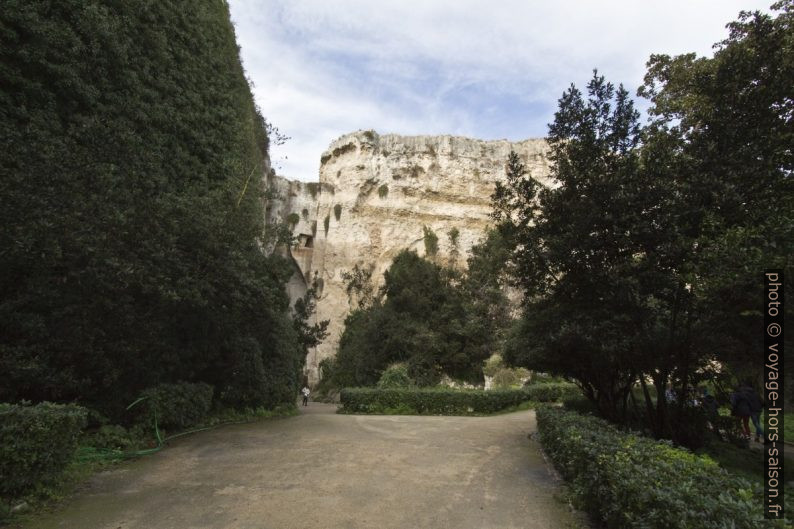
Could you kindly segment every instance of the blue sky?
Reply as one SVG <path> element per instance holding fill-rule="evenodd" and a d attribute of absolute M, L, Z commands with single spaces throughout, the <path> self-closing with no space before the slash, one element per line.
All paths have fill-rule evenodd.
<path fill-rule="evenodd" d="M 613 83 L 623 83 L 633 94 L 641 83 L 646 63 L 651 53 L 711 55 L 712 45 L 728 36 L 724 25 L 736 18 L 740 10 L 767 10 L 773 0 L 669 0 L 662 2 L 631 0 L 423 0 L 229 0 L 245 70 L 254 85 L 254 95 L 266 118 L 292 139 L 272 149 L 271 156 L 279 174 L 306 181 L 317 181 L 320 156 L 330 142 L 342 134 L 361 129 L 373 129 L 380 133 L 461 135 L 479 138 L 516 140 L 544 136 L 560 95 L 572 82 L 583 88 L 595 67 Z"/>

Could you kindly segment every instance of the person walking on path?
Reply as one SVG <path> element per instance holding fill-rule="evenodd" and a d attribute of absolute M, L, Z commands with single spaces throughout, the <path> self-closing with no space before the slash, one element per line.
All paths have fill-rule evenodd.
<path fill-rule="evenodd" d="M 744 392 L 749 405 L 749 415 L 755 430 L 755 441 L 759 443 L 764 433 L 760 423 L 760 416 L 761 412 L 764 407 L 761 397 L 759 395 L 754 389 L 750 380 L 747 380 L 744 385 L 740 390 Z M 749 438 L 749 428 L 745 426 L 746 433 Z"/>
<path fill-rule="evenodd" d="M 303 406 L 308 406 L 308 403 L 310 392 L 309 388 L 305 385 L 301 391 L 303 398 Z"/>

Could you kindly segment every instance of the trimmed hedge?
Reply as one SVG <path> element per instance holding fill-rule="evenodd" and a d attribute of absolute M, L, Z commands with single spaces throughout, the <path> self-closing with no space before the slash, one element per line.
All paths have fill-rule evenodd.
<path fill-rule="evenodd" d="M 754 487 L 746 480 L 729 474 L 708 457 L 695 455 L 687 450 L 673 447 L 669 442 L 658 441 L 622 431 L 602 419 L 548 406 L 537 409 L 537 420 L 541 443 L 563 477 L 570 482 L 572 491 L 581 506 L 611 528 L 707 529 L 778 527 L 772 521 L 764 522 L 761 501 Z"/>
<path fill-rule="evenodd" d="M 19 497 L 42 483 L 53 481 L 59 477 L 73 457 L 80 434 L 87 422 L 87 410 L 74 405 L 62 405 L 45 402 L 36 405 L 0 403 L 0 496 L 7 498 Z"/>
<path fill-rule="evenodd" d="M 548 402 L 555 402 L 579 390 L 575 385 L 566 383 L 542 384 L 518 389 L 492 390 L 491 391 L 415 388 L 344 388 L 340 395 L 342 411 L 352 413 L 408 413 L 442 415 L 462 415 L 495 413 L 527 401 Z"/>
<path fill-rule="evenodd" d="M 141 395 L 146 410 L 145 419 L 152 419 L 156 410 L 158 424 L 163 427 L 184 428 L 197 424 L 207 417 L 211 408 L 213 395 L 213 387 L 205 383 L 189 383 L 182 382 L 173 384 L 162 384 L 146 390 Z"/>

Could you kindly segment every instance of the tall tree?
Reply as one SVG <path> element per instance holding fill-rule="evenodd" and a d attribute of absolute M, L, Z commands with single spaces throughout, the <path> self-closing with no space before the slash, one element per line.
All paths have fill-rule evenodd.
<path fill-rule="evenodd" d="M 701 305 L 701 311 L 714 357 L 744 374 L 759 373 L 761 310 L 758 302 L 760 274 L 763 269 L 790 267 L 794 248 L 794 154 L 791 148 L 794 138 L 794 2 L 789 0 L 772 5 L 777 15 L 742 12 L 738 20 L 728 25 L 729 37 L 715 46 L 714 57 L 652 55 L 641 94 L 651 100 L 652 125 L 648 128 L 646 166 L 653 174 L 670 182 L 676 191 L 675 223 L 693 248 L 690 269 L 693 280 L 689 283 Z"/>
<path fill-rule="evenodd" d="M 495 217 L 501 224 L 500 229 L 515 238 L 514 272 L 525 293 L 524 323 L 507 352 L 507 360 L 535 369 L 563 374 L 574 378 L 605 415 L 617 416 L 624 412 L 622 405 L 638 373 L 634 358 L 637 346 L 633 338 L 642 326 L 645 312 L 634 272 L 637 268 L 636 247 L 630 237 L 642 220 L 636 216 L 645 209 L 641 203 L 644 197 L 634 192 L 639 162 L 639 135 L 638 115 L 628 94 L 622 86 L 617 89 L 596 73 L 588 85 L 587 99 L 573 86 L 561 97 L 554 123 L 549 126 L 549 142 L 556 186 L 546 190 L 513 163 L 509 163 L 507 187 L 497 187 L 494 197 Z"/>

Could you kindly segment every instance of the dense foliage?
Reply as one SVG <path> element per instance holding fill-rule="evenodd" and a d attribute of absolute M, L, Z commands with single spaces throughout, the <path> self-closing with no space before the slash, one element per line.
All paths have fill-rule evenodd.
<path fill-rule="evenodd" d="M 409 251 L 402 251 L 384 274 L 384 285 L 379 297 L 372 294 L 369 274 L 357 268 L 346 276 L 349 281 L 349 293 L 358 299 L 360 307 L 347 317 L 336 360 L 331 369 L 337 387 L 375 385 L 386 367 L 394 363 L 405 362 L 409 375 L 419 386 L 430 386 L 438 383 L 443 373 L 459 380 L 478 382 L 482 380 L 482 363 L 492 352 L 500 335 L 494 331 L 505 317 L 507 302 L 494 280 L 486 280 L 483 273 L 464 276 L 452 269 L 446 269 Z"/>
<path fill-rule="evenodd" d="M 579 388 L 569 383 L 554 383 L 552 384 L 540 384 L 517 389 L 473 390 L 458 390 L 441 388 L 347 388 L 340 392 L 342 411 L 352 413 L 392 413 L 415 414 L 450 415 L 487 414 L 501 411 L 528 401 L 541 402 L 558 402 L 577 393 Z"/>
<path fill-rule="evenodd" d="M 0 400 L 78 400 L 115 417 L 146 387 L 179 380 L 208 382 L 228 404 L 257 406 L 293 402 L 302 357 L 283 286 L 290 272 L 278 257 L 263 255 L 262 181 L 269 140 L 242 70 L 226 3 L 140 0 L 125 2 L 69 0 L 61 2 L 10 0 L 0 12 L 0 144 L 0 201 L 0 373 Z"/>
<path fill-rule="evenodd" d="M 159 427 L 183 429 L 198 424 L 208 416 L 212 405 L 213 393 L 213 387 L 205 383 L 177 383 L 173 384 L 161 384 L 142 392 L 140 406 L 145 412 L 141 418 L 152 424 L 154 420 Z"/>
<path fill-rule="evenodd" d="M 670 444 L 623 432 L 601 419 L 551 407 L 543 407 L 536 410 L 541 444 L 563 477 L 571 483 L 571 489 L 580 505 L 611 529 L 642 527 L 664 529 L 682 529 L 783 527 L 783 522 L 763 521 L 762 490 L 743 479 L 731 476 L 708 457 L 695 455 L 684 449 L 673 448 Z"/>
<path fill-rule="evenodd" d="M 383 372 L 378 380 L 377 387 L 381 389 L 404 388 L 408 388 L 414 385 L 412 380 L 409 375 L 407 366 L 403 363 L 399 363 L 388 367 Z"/>
<path fill-rule="evenodd" d="M 664 390 L 671 385 L 677 395 L 687 395 L 710 375 L 710 366 L 720 365 L 744 376 L 758 376 L 763 366 L 757 359 L 762 315 L 759 304 L 763 269 L 788 267 L 794 243 L 794 193 L 792 189 L 794 118 L 791 95 L 794 3 L 778 3 L 778 16 L 745 13 L 730 28 L 730 37 L 719 44 L 713 58 L 652 56 L 642 94 L 650 98 L 652 122 L 643 128 L 628 92 L 595 74 L 583 95 L 574 85 L 563 94 L 549 132 L 554 188 L 546 189 L 527 175 L 515 155 L 508 162 L 508 180 L 493 195 L 494 213 L 500 231 L 512 246 L 511 264 L 526 299 L 523 317 L 513 330 L 505 357 L 510 363 L 574 378 L 604 416 L 623 421 L 633 404 L 631 389 L 638 381 L 644 389 L 647 425 L 656 435 L 694 446 L 700 437 L 691 431 L 685 397 L 669 403 Z M 645 384 L 652 379 L 656 398 Z"/>
<path fill-rule="evenodd" d="M 83 427 L 85 426 L 87 413 L 85 409 L 72 405 L 59 405 L 46 402 L 35 405 L 29 403 L 15 404 L 0 404 L 0 499 L 11 499 L 25 494 L 41 483 L 57 479 L 73 456 Z"/>

